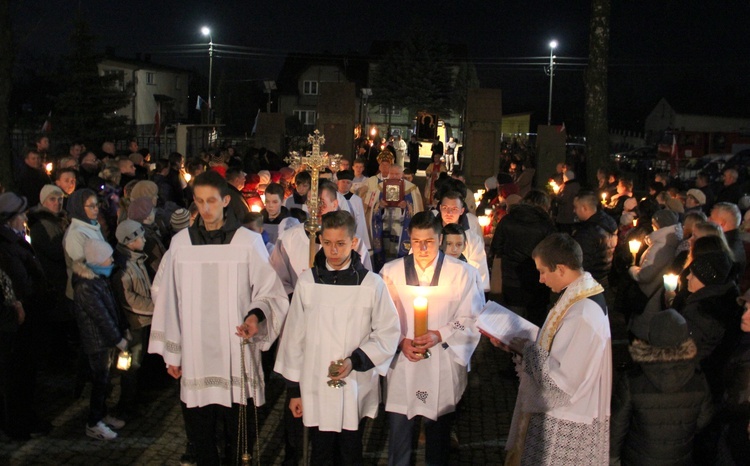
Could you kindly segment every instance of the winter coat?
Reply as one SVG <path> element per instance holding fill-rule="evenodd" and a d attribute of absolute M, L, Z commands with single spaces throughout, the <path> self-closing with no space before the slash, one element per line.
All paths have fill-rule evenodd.
<path fill-rule="evenodd" d="M 107 278 L 98 275 L 82 262 L 78 261 L 72 264 L 75 310 L 82 348 L 85 354 L 92 354 L 113 348 L 124 338 L 127 325 L 121 314 Z"/>
<path fill-rule="evenodd" d="M 572 236 L 581 247 L 583 254 L 583 269 L 588 272 L 601 284 L 606 287 L 608 283 L 608 276 L 611 269 L 614 252 L 618 239 L 617 234 L 618 226 L 614 219 L 600 209 L 588 219 L 576 225 Z"/>
<path fill-rule="evenodd" d="M 725 378 L 726 392 L 720 417 L 724 423 L 728 424 L 726 435 L 726 442 L 736 464 L 740 464 L 750 456 L 750 444 L 747 433 L 747 427 L 750 420 L 750 333 L 743 333 L 739 344 L 734 350 L 725 370 Z"/>
<path fill-rule="evenodd" d="M 576 179 L 569 180 L 564 183 L 561 190 L 557 196 L 556 200 L 557 204 L 556 224 L 573 224 L 575 220 L 574 207 L 574 199 L 580 190 L 580 182 Z"/>
<path fill-rule="evenodd" d="M 32 245 L 51 285 L 57 294 L 64 295 L 68 280 L 63 241 L 65 231 L 70 223 L 64 213 L 56 214 L 41 206 L 30 210 L 28 217 L 28 223 Z"/>
<path fill-rule="evenodd" d="M 642 313 L 640 309 L 634 310 L 632 319 L 629 323 L 629 330 L 637 337 L 645 340 L 648 332 L 651 317 L 661 309 L 663 282 L 663 276 L 671 265 L 675 257 L 675 251 L 682 239 L 682 228 L 679 223 L 668 227 L 661 228 L 649 234 L 645 240 L 648 247 L 641 255 L 639 265 L 629 267 L 629 276 L 637 283 L 641 291 L 649 299 Z"/>
<path fill-rule="evenodd" d="M 31 317 L 31 303 L 44 304 L 48 285 L 43 268 L 30 244 L 22 237 L 17 234 L 4 224 L 0 229 L 0 267 L 11 279 L 16 298 L 24 304 L 25 311 Z"/>
<path fill-rule="evenodd" d="M 736 229 L 725 232 L 725 237 L 729 248 L 733 251 L 734 259 L 731 278 L 732 277 L 736 283 L 740 284 L 742 281 L 745 273 L 747 262 L 747 257 L 743 241 L 740 234 L 741 233 L 739 229 Z"/>
<path fill-rule="evenodd" d="M 715 395 L 720 395 L 723 391 L 723 372 L 727 362 L 738 341 L 740 334 L 740 324 L 741 310 L 736 301 L 738 293 L 735 283 L 731 282 L 723 285 L 709 285 L 691 294 L 686 298 L 684 307 L 678 310 L 686 319 L 692 338 L 695 342 L 698 350 L 697 358 Z"/>
<path fill-rule="evenodd" d="M 32 168 L 23 162 L 16 172 L 15 178 L 18 195 L 26 197 L 28 203 L 32 205 L 39 201 L 40 192 L 44 185 L 52 183 L 48 174 L 41 170 Z"/>
<path fill-rule="evenodd" d="M 87 239 L 94 239 L 106 241 L 101 231 L 101 227 L 99 223 L 94 223 L 86 222 L 77 218 L 73 218 L 70 225 L 64 235 L 63 240 L 68 277 L 66 295 L 69 299 L 73 299 L 72 275 L 73 277 L 72 264 L 77 261 L 82 261 L 84 258 L 84 252 L 83 248 L 84 244 Z"/>
<path fill-rule="evenodd" d="M 149 274 L 149 277 L 152 281 L 155 276 L 166 250 L 162 241 L 161 236 L 155 224 L 143 224 L 146 242 L 144 249 L 145 254 L 147 255 L 146 268 Z"/>
<path fill-rule="evenodd" d="M 690 465 L 691 461 L 693 440 L 696 432 L 708 424 L 712 415 L 712 403 L 707 383 L 703 374 L 695 368 L 697 350 L 694 342 L 690 338 L 677 348 L 656 348 L 641 340 L 635 340 L 628 350 L 637 366 L 621 376 L 613 391 L 610 425 L 610 465 Z"/>
<path fill-rule="evenodd" d="M 150 290 L 151 284 L 145 264 L 147 257 L 145 253 L 131 250 L 118 243 L 115 253 L 116 270 L 112 277 L 112 288 L 131 329 L 139 329 L 151 324 L 154 307 Z"/>

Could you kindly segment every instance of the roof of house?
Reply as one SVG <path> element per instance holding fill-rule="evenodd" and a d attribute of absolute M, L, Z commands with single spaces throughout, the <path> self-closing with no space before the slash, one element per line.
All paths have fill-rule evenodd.
<path fill-rule="evenodd" d="M 130 69 L 137 70 L 142 69 L 158 71 L 163 71 L 175 73 L 191 73 L 191 71 L 186 69 L 155 63 L 151 61 L 137 58 L 135 59 L 124 58 L 111 55 L 107 55 L 99 60 L 99 64 L 111 66 L 119 66 Z"/>
<path fill-rule="evenodd" d="M 709 91 L 710 95 L 700 99 L 696 98 L 696 93 L 676 90 L 665 94 L 663 98 L 672 108 L 677 114 L 706 116 L 730 118 L 750 118 L 750 105 L 739 104 L 737 94 L 729 95 L 719 90 Z M 652 108 L 652 109 L 659 105 L 657 101 Z"/>
<path fill-rule="evenodd" d="M 367 80 L 368 62 L 366 58 L 355 54 L 339 55 L 325 54 L 292 53 L 287 56 L 277 79 L 277 87 L 280 93 L 287 94 L 294 94 L 298 93 L 298 81 L 301 74 L 309 68 L 313 66 L 337 66 L 342 70 L 348 81 L 354 82 L 358 89 L 359 88 L 366 86 Z"/>

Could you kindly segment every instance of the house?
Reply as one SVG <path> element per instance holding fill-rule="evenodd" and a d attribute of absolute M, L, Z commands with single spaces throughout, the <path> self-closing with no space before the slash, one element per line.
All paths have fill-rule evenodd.
<path fill-rule="evenodd" d="M 750 144 L 750 119 L 747 114 L 732 114 L 727 110 L 731 106 L 723 106 L 718 103 L 708 110 L 704 105 L 694 109 L 690 100 L 673 105 L 668 102 L 666 98 L 662 98 L 646 118 L 645 123 L 646 139 L 648 143 L 661 145 L 665 153 L 674 141 L 678 148 L 680 158 L 698 157 L 710 153 L 734 153 Z"/>
<path fill-rule="evenodd" d="M 100 75 L 117 75 L 116 85 L 122 90 L 129 90 L 132 96 L 130 104 L 118 111 L 127 116 L 139 135 L 152 134 L 158 118 L 158 124 L 162 127 L 177 122 L 187 120 L 189 115 L 188 98 L 188 83 L 190 76 L 190 72 L 183 69 L 152 63 L 148 54 L 141 60 L 139 55 L 134 59 L 115 57 L 109 50 L 106 56 L 97 64 Z"/>

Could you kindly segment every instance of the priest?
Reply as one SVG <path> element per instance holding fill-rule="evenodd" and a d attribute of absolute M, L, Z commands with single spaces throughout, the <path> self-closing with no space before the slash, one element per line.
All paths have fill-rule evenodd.
<path fill-rule="evenodd" d="M 258 368 L 261 350 L 267 350 L 280 333 L 288 308 L 288 299 L 277 276 L 268 262 L 268 256 L 261 235 L 241 227 L 228 205 L 230 201 L 229 188 L 224 178 L 213 170 L 197 176 L 194 182 L 194 200 L 198 208 L 198 215 L 193 225 L 174 236 L 167 254 L 163 258 L 152 288 L 154 307 L 149 352 L 162 355 L 171 376 L 182 381 L 180 394 L 188 439 L 194 446 L 199 464 L 219 464 L 216 436 L 217 421 L 224 418 L 230 445 L 229 458 L 236 458 L 240 405 L 248 404 L 250 397 L 256 406 L 265 404 L 263 374 Z M 244 357 L 247 374 L 245 384 L 241 363 Z"/>
<path fill-rule="evenodd" d="M 286 377 L 291 394 L 289 408 L 295 417 L 302 417 L 304 424 L 312 429 L 312 464 L 362 464 L 362 422 L 366 417 L 373 418 L 377 415 L 379 400 L 379 375 L 385 376 L 396 351 L 400 333 L 398 315 L 383 280 L 363 267 L 355 248 L 359 240 L 355 235 L 355 220 L 347 211 L 333 211 L 322 216 L 321 249 L 316 255 L 313 267 L 302 273 L 297 282 L 283 336 L 280 342 L 275 371 Z M 330 362 L 341 360 L 341 366 L 333 374 L 329 370 Z M 337 389 L 330 385 L 344 383 Z"/>
<path fill-rule="evenodd" d="M 550 311 L 534 342 L 516 338 L 507 347 L 495 339 L 493 343 L 523 356 L 517 362 L 520 384 L 507 445 L 506 465 L 557 465 L 561 464 L 594 465 L 609 464 L 609 428 L 612 370 L 611 338 L 603 287 L 582 269 L 582 252 L 578 243 L 567 234 L 555 233 L 542 240 L 532 253 L 542 283 L 561 296 Z"/>
<path fill-rule="evenodd" d="M 400 351 L 394 359 L 388 374 L 386 410 L 389 422 L 389 465 L 409 465 L 412 446 L 413 423 L 420 417 L 424 420 L 426 439 L 426 463 L 431 464 L 446 464 L 449 456 L 450 430 L 456 408 L 466 387 L 469 362 L 479 340 L 479 333 L 475 326 L 475 317 L 484 305 L 484 297 L 476 285 L 476 279 L 469 265 L 440 252 L 442 224 L 431 212 L 421 212 L 414 215 L 409 225 L 412 254 L 385 264 L 381 273 L 398 311 L 401 324 Z M 415 318 L 415 301 L 417 297 L 427 298 L 427 321 Z M 426 328 L 426 333 L 415 334 L 416 324 Z"/>

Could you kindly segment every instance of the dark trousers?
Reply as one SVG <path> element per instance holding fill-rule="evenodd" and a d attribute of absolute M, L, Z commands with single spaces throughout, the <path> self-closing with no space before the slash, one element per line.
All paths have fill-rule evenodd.
<path fill-rule="evenodd" d="M 233 404 L 231 408 L 214 404 L 201 407 L 188 408 L 185 404 L 181 402 L 188 441 L 194 448 L 198 466 L 219 466 L 221 462 L 217 441 L 217 434 L 219 423 L 223 423 L 224 437 L 228 443 L 225 452 L 226 464 L 240 464 L 237 460 L 239 409 L 239 404 Z M 252 447 L 255 437 L 254 424 L 248 421 L 253 417 L 250 412 L 253 408 L 253 400 L 249 399 L 247 404 L 248 414 L 244 421 L 247 427 L 249 452 L 253 454 Z"/>
<path fill-rule="evenodd" d="M 129 350 L 131 354 L 131 368 L 121 374 L 121 393 L 118 405 L 118 414 L 125 415 L 133 414 L 137 404 L 139 371 L 149 343 L 151 325 L 137 329 L 131 329 L 131 333 L 133 338 L 129 346 Z"/>
<path fill-rule="evenodd" d="M 92 387 L 89 406 L 88 425 L 93 427 L 95 425 L 105 417 L 107 413 L 106 402 L 110 372 L 110 367 L 113 361 L 113 351 L 109 349 L 87 355 L 91 373 Z"/>
<path fill-rule="evenodd" d="M 364 426 L 364 419 L 360 422 L 358 430 L 354 431 L 348 430 L 343 430 L 340 432 L 331 432 L 321 431 L 317 428 L 310 428 L 312 444 L 311 464 L 316 465 L 363 465 L 362 444 L 362 433 Z"/>
<path fill-rule="evenodd" d="M 451 413 L 441 416 L 435 421 L 419 416 L 409 419 L 403 414 L 388 412 L 389 430 L 389 466 L 407 466 L 411 465 L 412 442 L 415 420 L 423 419 L 426 440 L 425 449 L 425 457 L 427 465 L 447 465 L 449 460 L 450 444 L 450 431 L 456 413 Z"/>
<path fill-rule="evenodd" d="M 286 401 L 283 409 L 284 431 L 285 456 L 284 465 L 297 465 L 303 455 L 303 434 L 304 426 L 301 418 L 295 418 L 288 407 L 291 398 L 287 389 Z"/>

